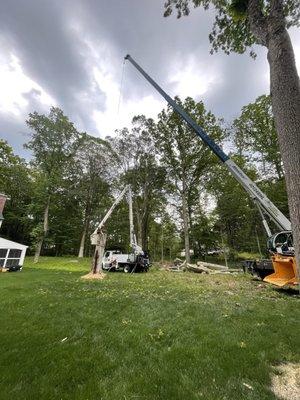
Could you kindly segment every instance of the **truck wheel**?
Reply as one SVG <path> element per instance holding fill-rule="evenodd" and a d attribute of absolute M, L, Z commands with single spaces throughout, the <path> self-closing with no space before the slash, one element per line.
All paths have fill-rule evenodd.
<path fill-rule="evenodd" d="M 131 266 L 127 264 L 127 265 L 124 266 L 124 272 L 126 273 L 130 273 L 131 271 Z"/>

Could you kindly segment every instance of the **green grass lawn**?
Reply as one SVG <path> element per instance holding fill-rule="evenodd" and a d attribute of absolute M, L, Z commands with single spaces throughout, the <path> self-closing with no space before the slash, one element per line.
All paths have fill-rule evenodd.
<path fill-rule="evenodd" d="M 59 399 L 106 400 L 205 399 L 209 400 L 228 399 L 276 399 L 270 389 L 270 376 L 277 364 L 287 362 L 299 362 L 299 298 L 256 281 L 247 275 L 236 276 L 222 275 L 211 276 L 189 273 L 172 273 L 152 269 L 150 273 L 129 275 L 121 273 L 109 273 L 104 281 L 84 281 L 79 278 L 90 269 L 88 259 L 78 263 L 69 258 L 42 258 L 40 263 L 34 266 L 30 257 L 21 273 L 0 273 L 1 306 L 0 311 L 0 399 L 27 400 Z"/>

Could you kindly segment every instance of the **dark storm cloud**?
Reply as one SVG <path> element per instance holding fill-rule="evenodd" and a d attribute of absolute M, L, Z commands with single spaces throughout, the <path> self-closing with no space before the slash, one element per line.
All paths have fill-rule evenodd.
<path fill-rule="evenodd" d="M 216 73 L 216 81 L 211 84 L 203 95 L 196 98 L 204 100 L 212 111 L 223 117 L 229 119 L 238 114 L 241 106 L 253 100 L 268 89 L 265 74 L 268 70 L 264 50 L 255 62 L 245 55 L 209 55 L 208 35 L 212 25 L 213 17 L 212 12 L 205 12 L 198 9 L 192 11 L 189 17 L 178 20 L 174 17 L 163 18 L 163 0 L 126 0 L 2 0 L 0 6 L 0 28 L 2 52 L 10 52 L 17 56 L 20 61 L 24 73 L 49 94 L 79 128 L 96 135 L 103 134 L 96 126 L 93 117 L 93 111 L 105 111 L 106 107 L 107 94 L 102 86 L 97 84 L 94 77 L 94 67 L 101 69 L 106 73 L 110 73 L 115 83 L 120 83 L 123 58 L 129 52 L 172 96 L 176 95 L 176 83 L 172 82 L 172 74 L 177 65 L 186 65 L 192 56 L 197 66 L 195 74 L 206 75 L 213 68 Z M 1 132 L 5 132 L 6 137 L 10 135 L 9 142 L 15 144 L 24 140 L 23 133 L 27 131 L 24 121 L 27 113 L 36 110 L 46 112 L 39 101 L 40 93 L 35 89 L 22 94 L 28 103 L 19 116 L 12 120 L 10 115 L 2 113 L 0 124 Z M 145 95 L 152 95 L 156 98 L 161 99 L 131 65 L 126 65 L 122 97 L 137 102 Z"/>
<path fill-rule="evenodd" d="M 177 94 L 169 80 L 173 64 L 180 60 L 184 65 L 192 54 L 199 64 L 198 75 L 205 74 L 213 64 L 220 78 L 202 98 L 216 114 L 229 119 L 238 114 L 241 107 L 269 90 L 268 77 L 268 66 L 265 49 L 261 47 L 256 47 L 257 59 L 253 60 L 248 54 L 238 55 L 233 53 L 228 56 L 221 52 L 211 56 L 208 35 L 212 27 L 214 16 L 213 11 L 205 11 L 198 9 L 193 10 L 187 18 L 176 19 L 175 16 L 163 19 L 163 0 L 143 1 L 133 0 L 129 2 L 117 0 L 100 2 L 96 0 L 85 0 L 85 12 L 83 18 L 86 24 L 90 25 L 90 33 L 95 43 L 103 37 L 112 44 L 116 54 L 115 65 L 111 68 L 120 68 L 120 59 L 129 52 L 146 70 L 153 77 L 167 90 L 173 95 Z M 128 64 L 125 71 L 125 96 L 132 96 L 138 98 L 154 91 L 137 72 Z"/>
<path fill-rule="evenodd" d="M 0 23 L 2 34 L 6 36 L 11 49 L 20 59 L 25 72 L 34 79 L 54 97 L 58 97 L 64 102 L 68 102 L 76 91 L 87 90 L 91 85 L 91 79 L 88 72 L 85 68 L 85 61 L 81 53 L 80 42 L 75 41 L 68 23 L 67 14 L 63 2 L 53 1 L 47 1 L 27 0 L 23 2 L 17 0 L 1 1 Z"/>
<path fill-rule="evenodd" d="M 18 118 L 13 114 L 0 112 L 0 138 L 5 140 L 14 148 L 14 152 L 23 158 L 27 158 L 31 155 L 28 151 L 23 148 L 23 144 L 28 142 L 29 138 L 29 131 L 24 122 L 23 118 Z"/>
<path fill-rule="evenodd" d="M 180 19 L 163 17 L 163 0 L 145 1 L 133 0 L 129 2 L 116 0 L 100 2 L 96 0 L 88 0 L 83 2 L 85 6 L 82 21 L 89 26 L 89 34 L 95 44 L 100 43 L 104 39 L 110 43 L 114 50 L 114 64 L 111 69 L 120 71 L 123 58 L 128 53 L 146 69 L 165 89 L 172 90 L 172 86 L 168 81 L 175 61 L 180 60 L 184 62 L 191 54 L 198 54 L 201 60 L 209 60 L 209 53 L 208 34 L 213 18 L 212 13 L 197 9 L 187 18 Z M 153 94 L 159 98 L 140 75 L 127 63 L 125 69 L 124 94 L 128 97 L 139 98 L 145 95 Z"/>
<path fill-rule="evenodd" d="M 82 43 L 78 41 L 68 22 L 68 13 L 63 1 L 27 0 L 23 2 L 12 0 L 1 2 L 0 19 L 1 35 L 5 40 L 8 49 L 20 59 L 24 73 L 39 84 L 48 93 L 56 100 L 66 113 L 76 117 L 78 121 L 83 120 L 83 108 L 89 109 L 93 100 L 97 99 L 100 108 L 103 104 L 104 96 L 95 85 L 90 71 L 86 66 L 86 61 L 83 55 Z M 79 94 L 82 101 L 76 101 Z"/>
<path fill-rule="evenodd" d="M 257 48 L 258 55 L 256 60 L 251 59 L 249 56 L 243 55 L 231 54 L 230 56 L 218 55 L 212 56 L 217 58 L 218 67 L 222 74 L 222 80 L 214 86 L 214 90 L 206 92 L 204 99 L 208 107 L 216 114 L 220 117 L 224 117 L 228 121 L 238 116 L 242 107 L 255 100 L 259 96 L 263 94 L 268 93 L 269 89 L 268 78 L 268 69 L 266 57 L 266 52 L 262 49 Z"/>
<path fill-rule="evenodd" d="M 179 21 L 162 18 L 163 9 L 161 1 L 143 2 L 136 0 L 130 2 L 118 1 L 63 1 L 29 0 L 22 2 L 15 0 L 1 1 L 0 18 L 0 30 L 6 44 L 3 50 L 12 52 L 20 61 L 24 73 L 37 83 L 56 100 L 58 104 L 80 128 L 98 134 L 91 113 L 93 109 L 104 110 L 105 96 L 94 82 L 86 40 L 90 40 L 95 50 L 103 48 L 103 41 L 110 47 L 111 53 L 106 60 L 109 69 L 119 78 L 124 55 L 129 52 L 148 68 L 150 72 L 164 83 L 175 56 L 180 53 L 179 49 L 184 48 L 183 56 L 188 52 L 187 43 L 196 51 L 199 47 L 199 40 L 195 39 L 192 45 L 191 38 L 198 35 L 205 37 L 205 27 L 200 28 L 195 22 L 199 13 L 188 19 Z M 126 75 L 125 96 L 137 98 L 152 92 L 142 79 L 131 69 L 127 68 Z M 36 97 L 27 97 L 29 104 L 26 111 L 41 110 Z M 98 56 L 102 59 L 105 54 L 99 52 Z M 178 34 L 180 28 L 183 28 L 184 34 Z M 80 35 L 76 29 L 79 25 Z"/>
<path fill-rule="evenodd" d="M 258 50 L 260 57 L 255 61 L 246 55 L 239 55 L 233 54 L 229 56 L 219 53 L 212 56 L 209 53 L 210 47 L 208 35 L 212 26 L 214 17 L 213 13 L 197 9 L 192 12 L 188 18 L 163 18 L 163 1 L 143 2 L 142 6 L 139 0 L 129 2 L 115 1 L 105 2 L 100 6 L 98 0 L 86 0 L 86 17 L 89 22 L 94 41 L 105 33 L 106 39 L 113 43 L 116 53 L 120 59 L 129 52 L 166 90 L 170 91 L 173 96 L 178 94 L 172 84 L 168 82 L 173 65 L 177 61 L 186 62 L 192 54 L 199 64 L 198 74 L 205 74 L 213 63 L 220 74 L 222 80 L 212 87 L 213 92 L 208 92 L 198 99 L 204 100 L 212 110 L 221 116 L 229 118 L 239 112 L 241 106 L 254 99 L 258 94 L 265 93 L 268 89 L 267 82 L 260 72 L 267 67 L 265 51 Z M 152 89 L 131 65 L 126 65 L 124 91 L 126 96 L 136 97 L 154 93 Z M 159 98 L 159 94 L 154 94 Z"/>

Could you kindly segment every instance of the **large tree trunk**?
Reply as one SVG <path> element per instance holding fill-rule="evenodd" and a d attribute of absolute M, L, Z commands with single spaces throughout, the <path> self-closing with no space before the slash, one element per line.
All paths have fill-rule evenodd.
<path fill-rule="evenodd" d="M 94 182 L 90 181 L 89 189 L 87 194 L 86 203 L 84 211 L 84 226 L 81 238 L 78 256 L 78 258 L 82 258 L 84 255 L 85 241 L 90 222 L 91 208 L 91 200 L 93 189 L 93 183 Z"/>
<path fill-rule="evenodd" d="M 80 245 L 79 249 L 78 258 L 83 258 L 84 254 L 85 242 L 86 236 L 88 229 L 89 225 L 89 221 L 87 218 L 84 224 L 84 227 L 81 238 Z"/>
<path fill-rule="evenodd" d="M 97 239 L 97 243 L 95 247 L 95 251 L 94 255 L 93 260 L 91 271 L 94 274 L 103 274 L 102 263 L 104 253 L 106 244 L 107 234 L 106 232 L 99 232 L 98 235 Z"/>
<path fill-rule="evenodd" d="M 136 208 L 136 212 L 137 228 L 137 243 L 140 244 L 142 243 L 142 218 L 137 204 Z"/>
<path fill-rule="evenodd" d="M 50 201 L 50 197 L 49 195 L 47 201 L 46 206 L 44 211 L 43 230 L 43 234 L 42 236 L 37 243 L 35 251 L 34 262 L 35 263 L 37 263 L 39 260 L 40 255 L 45 237 L 46 237 L 49 229 L 49 213 Z"/>
<path fill-rule="evenodd" d="M 93 240 L 93 244 L 95 244 L 95 249 L 93 258 L 90 272 L 82 277 L 82 279 L 103 279 L 105 276 L 104 272 L 103 274 L 102 262 L 105 249 L 107 234 L 105 231 L 99 231 L 97 232 L 96 239 L 96 244 Z"/>
<path fill-rule="evenodd" d="M 148 206 L 144 211 L 142 222 L 142 227 L 141 225 L 142 230 L 141 235 L 141 243 L 143 250 L 148 250 L 148 238 L 149 220 L 149 211 Z"/>
<path fill-rule="evenodd" d="M 184 179 L 183 180 L 182 184 L 183 182 L 182 199 L 182 210 L 183 222 L 184 232 L 185 252 L 185 258 L 187 263 L 190 263 L 190 254 L 189 233 L 189 218 L 188 209 L 187 196 L 187 192 L 186 183 Z"/>
<path fill-rule="evenodd" d="M 284 167 L 290 214 L 293 232 L 296 258 L 299 272 L 300 262 L 300 87 L 299 82 L 292 45 L 287 30 L 276 19 L 269 22 L 269 32 L 268 59 L 270 66 L 270 80 L 272 104 L 281 153 Z"/>
<path fill-rule="evenodd" d="M 147 181 L 143 189 L 143 207 L 142 228 L 142 242 L 141 242 L 143 250 L 149 251 L 148 250 L 148 238 L 149 224 L 150 204 L 150 194 L 149 185 Z"/>
<path fill-rule="evenodd" d="M 34 263 L 38 263 L 42 247 L 44 238 L 43 236 L 42 238 L 40 238 L 36 245 L 34 259 Z"/>
<path fill-rule="evenodd" d="M 190 198 L 187 203 L 188 203 L 188 209 L 189 223 L 190 241 L 190 248 L 192 248 L 194 257 L 195 256 L 199 256 L 201 253 L 200 254 L 198 250 L 199 248 L 199 244 L 197 240 L 195 239 L 194 234 L 194 230 L 192 214 L 192 208 L 190 205 L 191 203 Z M 189 199 L 189 196 L 188 197 Z"/>

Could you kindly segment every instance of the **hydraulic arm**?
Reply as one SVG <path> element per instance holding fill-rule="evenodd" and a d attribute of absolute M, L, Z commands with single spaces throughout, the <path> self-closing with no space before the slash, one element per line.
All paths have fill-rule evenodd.
<path fill-rule="evenodd" d="M 136 253 L 142 253 L 142 248 L 137 244 L 136 237 L 134 231 L 133 217 L 132 200 L 132 193 L 130 185 L 126 185 L 122 191 L 116 199 L 112 205 L 91 236 L 91 244 L 96 245 L 99 240 L 99 235 L 101 235 L 105 224 L 112 214 L 117 205 L 118 205 L 128 192 L 129 215 L 130 229 L 130 243 L 132 250 Z"/>
<path fill-rule="evenodd" d="M 123 198 L 127 191 L 130 187 L 128 184 L 122 191 L 115 201 L 114 202 L 111 207 L 106 214 L 97 227 L 91 236 L 91 243 L 93 244 L 97 244 L 93 242 L 95 242 L 97 233 L 98 232 L 103 228 L 106 222 L 109 218 L 113 212 L 115 208 L 120 202 Z"/>

